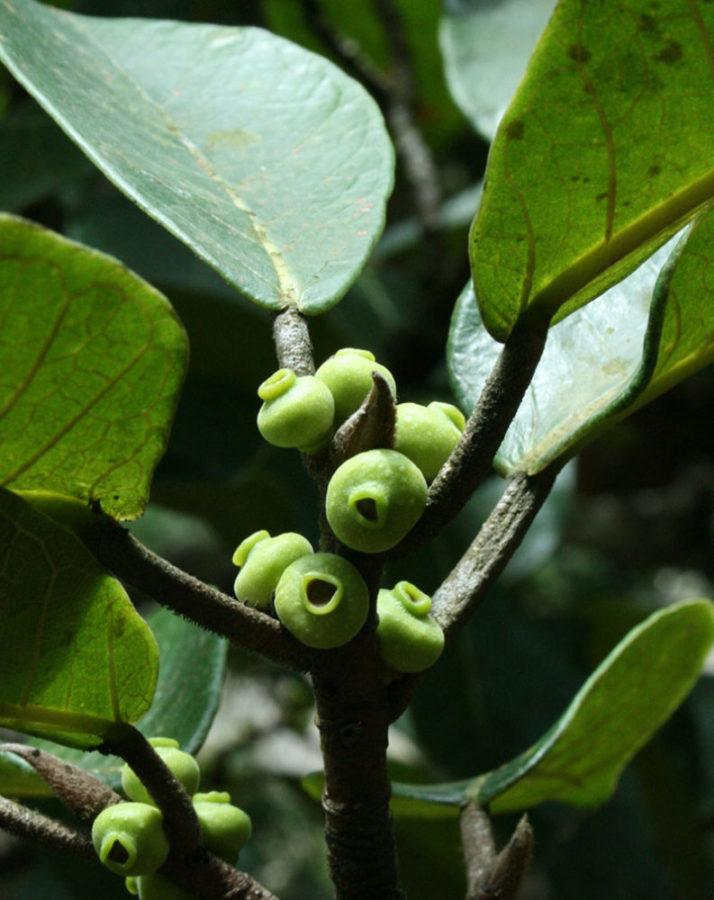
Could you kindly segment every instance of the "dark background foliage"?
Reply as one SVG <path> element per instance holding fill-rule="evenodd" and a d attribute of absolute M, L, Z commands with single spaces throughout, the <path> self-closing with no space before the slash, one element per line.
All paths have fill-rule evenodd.
<path fill-rule="evenodd" d="M 395 778 L 451 781 L 485 771 L 521 751 L 548 727 L 598 660 L 632 624 L 660 605 L 678 599 L 711 594 L 714 493 L 714 373 L 709 368 L 670 392 L 590 445 L 562 474 L 556 491 L 499 584 L 467 629 L 419 690 L 413 707 L 394 730 L 391 755 Z M 296 529 L 314 537 L 315 497 L 296 455 L 264 445 L 255 428 L 255 385 L 275 367 L 268 314 L 251 306 L 113 188 L 4 72 L 0 72 L 0 208 L 19 213 L 116 256 L 167 294 L 188 329 L 192 349 L 189 373 L 169 449 L 156 475 L 149 510 L 134 528 L 151 547 L 210 582 L 231 587 L 230 554 L 239 540 L 257 528 Z M 524 898 L 692 900 L 714 896 L 714 682 L 706 673 L 686 703 L 629 767 L 613 799 L 594 813 L 547 805 L 533 811 L 538 853 Z M 294 899 L 329 896 L 322 845 L 320 810 L 300 789 L 299 777 L 319 765 L 309 692 L 299 679 L 235 654 L 231 659 L 223 706 L 202 755 L 208 782 L 229 789 L 254 818 L 255 836 L 240 863 L 277 893 Z M 312 325 L 319 360 L 342 345 L 372 348 L 397 376 L 401 399 L 448 399 L 444 349 L 453 303 L 468 275 L 466 232 L 473 205 L 456 225 L 420 236 L 412 186 L 400 168 L 384 241 L 343 304 Z M 419 2 L 423 25 L 411 48 L 417 63 L 415 115 L 434 156 L 446 199 L 472 189 L 484 173 L 487 148 L 449 100 L 436 46 L 438 3 Z M 310 4 L 291 0 L 111 0 L 80 0 L 58 4 L 88 14 L 146 16 L 269 27 L 318 52 L 329 53 L 311 23 Z M 94 867 L 61 859 L 2 837 L 0 841 L 0 897 L 27 900 L 126 896 L 120 880 Z M 411 897 L 438 900 L 464 895 L 456 822 L 398 822 L 403 877 Z M 428 553 L 400 564 L 399 571 L 431 591 L 454 563 L 501 489 L 494 477 Z M 328 15 L 385 71 L 393 65 L 372 4 L 328 4 Z M 514 823 L 509 817 L 496 823 L 502 838 Z"/>

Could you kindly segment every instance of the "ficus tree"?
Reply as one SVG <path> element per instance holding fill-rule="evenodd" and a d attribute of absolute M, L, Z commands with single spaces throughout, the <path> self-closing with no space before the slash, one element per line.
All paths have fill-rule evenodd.
<path fill-rule="evenodd" d="M 389 778 L 388 733 L 425 688 L 482 605 L 553 493 L 563 467 L 597 436 L 704 367 L 714 357 L 714 129 L 712 127 L 714 6 L 704 0 L 462 0 L 440 12 L 436 5 L 379 0 L 372 9 L 337 4 L 265 2 L 261 21 L 272 28 L 88 16 L 31 0 L 0 3 L 0 55 L 8 71 L 110 182 L 224 279 L 217 289 L 228 301 L 268 310 L 266 317 L 242 314 L 240 335 L 227 312 L 215 333 L 235 344 L 263 344 L 272 319 L 273 360 L 231 357 L 241 372 L 234 391 L 254 390 L 258 425 L 269 443 L 298 449 L 308 474 L 317 514 L 303 538 L 288 531 L 268 506 L 290 487 L 295 449 L 270 455 L 273 487 L 260 475 L 245 520 L 269 532 L 238 524 L 240 573 L 200 580 L 144 546 L 132 525 L 146 509 L 155 468 L 167 449 L 189 359 L 189 340 L 171 301 L 118 260 L 12 213 L 0 215 L 0 726 L 25 735 L 3 745 L 0 757 L 0 827 L 58 851 L 99 863 L 97 852 L 144 897 L 272 898 L 271 885 L 260 883 L 221 851 L 236 853 L 251 829 L 224 795 L 200 794 L 170 763 L 174 747 L 147 738 L 165 736 L 196 754 L 216 711 L 228 646 L 307 677 L 320 738 L 322 770 L 304 779 L 303 789 L 323 804 L 326 854 L 335 894 L 341 899 L 402 896 L 393 822 L 458 822 L 468 898 L 516 898 L 533 856 L 533 831 L 526 816 L 496 845 L 499 817 L 548 802 L 597 807 L 611 797 L 626 766 L 690 692 L 714 643 L 714 613 L 708 599 L 688 599 L 634 619 L 550 727 L 522 753 L 459 780 Z M 422 297 L 403 301 L 414 319 L 452 289 L 456 301 L 445 353 L 456 407 L 444 388 L 431 405 L 398 404 L 400 367 L 384 368 L 358 315 L 348 324 L 349 352 L 315 359 L 311 334 L 346 295 L 373 304 L 374 261 L 416 245 Z M 484 185 L 442 205 L 439 172 L 429 145 L 443 140 L 419 116 L 419 89 L 438 110 L 448 103 L 443 85 L 420 84 L 418 42 L 438 17 L 446 83 L 476 133 L 472 151 L 491 143 Z M 29 195 L 7 204 L 27 208 L 65 177 L 19 132 L 4 162 L 10 192 L 16 155 L 34 166 Z M 472 274 L 457 300 L 458 266 L 444 267 L 450 222 L 472 219 L 467 249 Z M 379 244 L 396 164 L 417 217 L 387 232 Z M 465 540 L 470 501 L 495 469 L 506 485 Z M 201 342 L 202 317 L 175 292 L 191 341 Z M 132 768 L 131 810 L 120 803 L 121 760 Z M 442 572 L 438 541 L 456 542 L 457 562 Z M 35 800 L 52 794 L 73 816 L 38 810 Z M 175 257 L 191 273 L 206 271 L 188 256 Z M 148 599 L 164 608 L 145 617 Z"/>

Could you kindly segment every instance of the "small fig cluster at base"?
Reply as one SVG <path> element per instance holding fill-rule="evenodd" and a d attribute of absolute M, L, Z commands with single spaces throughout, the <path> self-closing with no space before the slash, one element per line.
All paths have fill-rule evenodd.
<path fill-rule="evenodd" d="M 192 896 L 157 872 L 167 859 L 170 848 L 163 829 L 163 817 L 146 788 L 130 767 L 126 764 L 122 770 L 122 786 L 130 800 L 107 807 L 95 818 L 92 829 L 92 841 L 100 861 L 116 874 L 125 876 L 125 885 L 128 892 L 146 900 L 182 900 Z M 192 797 L 192 802 L 201 830 L 202 842 L 207 849 L 231 864 L 236 862 L 239 853 L 252 834 L 252 824 L 249 816 L 241 809 L 231 803 L 230 794 L 223 792 L 195 793 L 200 779 L 200 769 L 194 757 L 180 749 L 177 741 L 170 738 L 157 737 L 149 739 L 156 753 Z"/>

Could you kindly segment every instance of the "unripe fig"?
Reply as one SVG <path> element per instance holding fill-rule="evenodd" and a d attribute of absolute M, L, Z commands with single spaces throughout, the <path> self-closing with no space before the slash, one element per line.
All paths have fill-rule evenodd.
<path fill-rule="evenodd" d="M 275 610 L 282 624 L 301 642 L 314 648 L 329 649 L 345 644 L 359 632 L 368 616 L 369 599 L 367 586 L 356 568 L 344 558 L 328 553 L 318 553 L 302 557 L 286 569 L 278 583 L 275 594 Z"/>
<path fill-rule="evenodd" d="M 195 894 L 187 892 L 163 876 L 157 873 L 143 876 L 138 879 L 138 891 L 140 900 L 194 900 Z"/>
<path fill-rule="evenodd" d="M 307 539 L 296 533 L 288 532 L 271 538 L 268 532 L 264 530 L 252 534 L 241 543 L 233 555 L 233 563 L 241 568 L 233 586 L 237 598 L 248 605 L 260 609 L 266 609 L 270 605 L 277 583 L 285 568 L 302 556 L 313 553 L 313 548 Z"/>
<path fill-rule="evenodd" d="M 391 590 L 379 590 L 377 603 L 378 621 L 377 635 L 382 659 L 395 671 L 406 673 L 419 672 L 432 666 L 440 656 L 444 646 L 444 635 L 440 625 L 429 615 L 432 599 L 408 581 L 401 581 Z"/>
<path fill-rule="evenodd" d="M 424 477 L 415 464 L 401 453 L 387 449 L 375 449 L 355 455 L 342 464 L 334 473 L 328 485 L 326 497 L 326 515 L 332 529 L 339 540 L 349 548 L 366 553 L 375 553 L 387 550 L 396 545 L 411 529 L 425 509 L 427 489 Z"/>
<path fill-rule="evenodd" d="M 335 426 L 337 427 L 358 409 L 372 388 L 372 373 L 377 372 L 385 378 L 393 395 L 396 397 L 396 384 L 391 372 L 385 367 L 375 361 L 375 357 L 370 351 L 352 348 L 343 348 L 323 363 L 318 369 L 315 376 L 328 387 L 334 399 L 335 409 Z"/>
<path fill-rule="evenodd" d="M 165 861 L 169 852 L 169 845 L 163 830 L 163 816 L 157 808 L 146 803 L 122 802 L 104 809 L 95 819 L 92 828 L 92 842 L 100 861 L 114 873 L 125 876 L 135 876 L 155 872 Z"/>
<path fill-rule="evenodd" d="M 189 794 L 193 794 L 197 790 L 200 779 L 200 769 L 194 757 L 178 748 L 178 742 L 172 739 L 159 737 L 150 739 L 149 743 L 153 746 L 157 754 Z M 126 763 L 122 768 L 121 777 L 122 787 L 125 793 L 130 799 L 143 803 L 152 804 L 154 801 L 147 789 L 130 767 Z"/>
<path fill-rule="evenodd" d="M 314 452 L 328 441 L 332 433 L 334 417 L 334 400 L 328 388 L 313 376 L 297 376 L 292 370 L 285 368 L 277 371 L 259 386 L 258 395 L 264 402 L 258 414 L 257 422 L 260 433 L 267 442 L 279 447 L 297 448 L 304 452 Z"/>
<path fill-rule="evenodd" d="M 231 864 L 235 863 L 241 849 L 250 838 L 252 831 L 251 819 L 244 811 L 230 802 L 230 795 L 225 792 L 211 792 L 202 794 L 196 794 L 193 799 L 193 805 L 201 827 L 203 842 L 206 848 Z"/>
<path fill-rule="evenodd" d="M 465 417 L 454 405 L 438 402 L 431 402 L 427 407 L 412 403 L 398 404 L 397 411 L 394 449 L 402 453 L 418 466 L 428 483 L 434 479 L 460 439 L 465 426 Z"/>

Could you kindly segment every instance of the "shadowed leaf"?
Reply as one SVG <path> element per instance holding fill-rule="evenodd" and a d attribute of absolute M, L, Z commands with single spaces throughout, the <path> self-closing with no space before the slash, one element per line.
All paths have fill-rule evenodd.
<path fill-rule="evenodd" d="M 443 815 L 444 805 L 457 809 L 471 800 L 497 813 L 526 809 L 545 801 L 557 801 L 577 806 L 592 806 L 604 802 L 611 795 L 625 766 L 686 697 L 698 678 L 705 659 L 714 644 L 714 607 L 707 599 L 683 602 L 654 613 L 634 629 L 618 644 L 584 684 L 563 715 L 545 735 L 526 752 L 496 770 L 472 780 L 440 785 L 419 785 L 393 784 L 393 804 L 409 801 L 413 816 Z"/>
<path fill-rule="evenodd" d="M 0 215 L 0 485 L 14 489 L 39 490 L 100 502 L 105 512 L 119 519 L 135 518 L 144 510 L 153 469 L 164 451 L 186 363 L 187 349 L 184 332 L 165 298 L 115 260 L 71 242 L 20 218 Z"/>
<path fill-rule="evenodd" d="M 77 538 L 10 492 L 0 492 L 0 725 L 62 742 L 83 747 L 99 745 L 106 730 L 115 722 L 134 722 L 149 709 L 157 682 L 158 654 L 153 635 L 133 607 L 120 583 L 103 571 Z"/>

